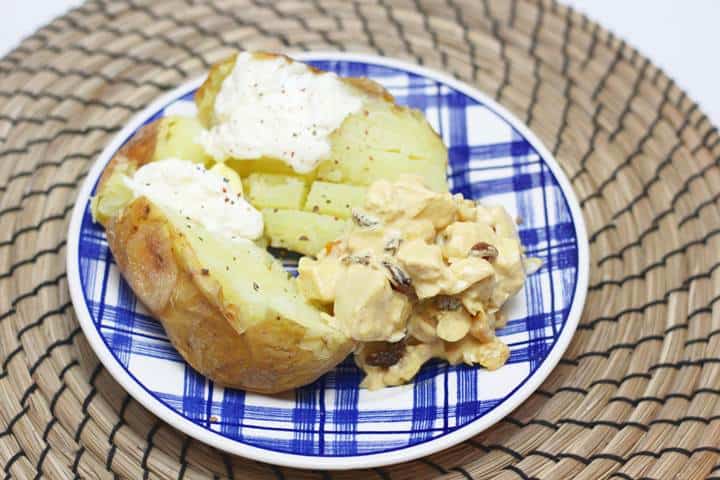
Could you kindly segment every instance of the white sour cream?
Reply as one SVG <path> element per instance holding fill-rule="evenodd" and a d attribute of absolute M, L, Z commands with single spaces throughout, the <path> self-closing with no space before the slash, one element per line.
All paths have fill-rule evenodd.
<path fill-rule="evenodd" d="M 251 159 L 265 156 L 281 159 L 299 173 L 306 173 L 314 169 L 319 162 L 330 155 L 330 134 L 339 127 L 347 116 L 361 110 L 365 97 L 347 85 L 333 73 L 313 73 L 307 65 L 299 62 L 290 62 L 284 58 L 257 58 L 247 52 L 238 55 L 233 71 L 224 81 L 216 98 L 215 113 L 220 123 L 200 136 L 200 141 L 209 153 L 219 161 L 228 157 Z"/>
<path fill-rule="evenodd" d="M 205 169 L 203 165 L 175 158 L 170 158 L 143 165 L 127 183 L 137 197 L 144 196 L 163 210 L 177 216 L 183 223 L 182 231 L 191 230 L 195 224 L 199 224 L 210 233 L 235 241 L 255 240 L 262 235 L 264 226 L 261 213 L 241 197 L 242 193 L 234 189 L 229 182 L 216 172 Z"/>

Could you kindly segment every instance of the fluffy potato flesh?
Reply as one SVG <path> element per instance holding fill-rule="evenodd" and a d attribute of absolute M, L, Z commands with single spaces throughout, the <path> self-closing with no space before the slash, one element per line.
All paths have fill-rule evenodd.
<path fill-rule="evenodd" d="M 190 230 L 183 228 L 186 223 L 141 197 L 136 199 L 117 187 L 121 175 L 131 175 L 142 165 L 152 159 L 153 148 L 139 149 L 137 143 L 154 142 L 157 137 L 146 130 L 120 152 L 106 169 L 93 204 L 94 217 L 105 226 L 109 244 L 120 270 L 138 297 L 161 322 L 174 346 L 195 369 L 223 385 L 264 393 L 279 392 L 309 383 L 340 362 L 353 348 L 353 343 L 332 326 L 329 316 L 309 303 L 299 292 L 295 281 L 267 251 L 251 242 L 229 242 L 215 237 L 196 225 Z M 151 125 L 149 130 L 157 131 L 157 125 Z"/>
<path fill-rule="evenodd" d="M 270 245 L 274 247 L 283 248 L 306 255 L 314 255 L 332 241 L 338 238 L 346 229 L 348 225 L 347 221 L 338 217 L 310 212 L 290 210 L 272 209 L 264 209 L 262 213 L 265 224 L 265 234 L 270 240 Z"/>
<path fill-rule="evenodd" d="M 447 152 L 443 143 L 420 112 L 392 104 L 386 101 L 371 100 L 365 107 L 363 111 L 349 116 L 331 138 L 332 153 L 330 158 L 322 163 L 318 168 L 318 179 L 339 183 L 347 183 L 357 185 L 368 185 L 379 179 L 395 180 L 402 174 L 411 174 L 420 175 L 429 187 L 437 191 L 447 191 L 446 173 L 447 161 Z"/>
<path fill-rule="evenodd" d="M 196 140 L 204 128 L 198 119 L 192 117 L 178 116 L 167 116 L 160 121 L 157 134 L 158 138 L 156 144 L 153 160 L 159 160 L 173 157 L 186 159 L 207 165 L 212 164 L 212 158 L 207 154 L 202 146 Z"/>
<path fill-rule="evenodd" d="M 288 175 L 269 173 L 252 173 L 246 179 L 245 183 L 246 199 L 257 208 L 279 208 L 299 210 L 303 206 L 307 192 L 307 185 L 302 178 Z"/>
<path fill-rule="evenodd" d="M 119 215 L 124 208 L 132 201 L 134 195 L 132 191 L 125 183 L 124 179 L 128 173 L 128 165 L 124 164 L 116 167 L 112 174 L 107 177 L 103 184 L 103 188 L 98 191 L 97 195 L 93 197 L 91 206 L 94 218 L 101 223 L 105 223 L 115 216 Z"/>
<path fill-rule="evenodd" d="M 312 185 L 309 192 L 303 210 L 335 216 L 342 218 L 350 218 L 352 209 L 361 207 L 364 201 L 366 190 L 364 187 L 320 181 L 315 181 Z"/>

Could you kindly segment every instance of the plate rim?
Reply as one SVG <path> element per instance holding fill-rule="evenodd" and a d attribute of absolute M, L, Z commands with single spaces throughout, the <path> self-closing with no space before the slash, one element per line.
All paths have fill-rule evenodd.
<path fill-rule="evenodd" d="M 526 400 L 543 382 L 561 359 L 576 331 L 585 303 L 589 279 L 589 245 L 585 223 L 577 197 L 568 179 L 553 155 L 527 125 L 508 110 L 477 88 L 439 71 L 401 60 L 372 54 L 324 51 L 288 52 L 292 58 L 302 61 L 352 61 L 395 68 L 438 81 L 484 104 L 518 131 L 538 153 L 555 177 L 565 197 L 575 229 L 578 252 L 577 283 L 565 326 L 544 361 L 518 389 L 487 414 L 453 431 L 422 443 L 385 452 L 359 455 L 333 456 L 306 455 L 274 451 L 233 440 L 197 425 L 177 412 L 169 408 L 147 392 L 117 361 L 104 342 L 94 324 L 83 294 L 78 261 L 80 232 L 86 204 L 100 174 L 112 156 L 147 118 L 149 112 L 154 112 L 174 99 L 179 98 L 201 85 L 207 75 L 189 80 L 154 100 L 130 119 L 97 156 L 77 195 L 68 229 L 66 263 L 69 290 L 77 319 L 92 349 L 107 370 L 120 385 L 142 405 L 171 426 L 196 439 L 221 450 L 247 458 L 288 467 L 314 469 L 340 470 L 377 467 L 416 459 L 453 446 L 485 430 L 500 421 Z"/>

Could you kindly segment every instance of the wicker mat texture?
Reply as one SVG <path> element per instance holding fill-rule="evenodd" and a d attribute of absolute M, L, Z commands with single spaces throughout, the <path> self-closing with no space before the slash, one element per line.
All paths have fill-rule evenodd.
<path fill-rule="evenodd" d="M 0 61 L 0 460 L 9 478 L 330 478 L 334 479 L 515 478 L 720 478 L 720 215 L 720 137 L 707 118 L 674 82 L 635 50 L 582 15 L 552 1 L 439 0 L 191 1 L 94 0 L 51 22 Z M 130 116 L 165 91 L 205 71 L 211 64 L 238 48 L 281 50 L 348 50 L 397 57 L 448 72 L 490 94 L 527 123 L 556 155 L 581 201 L 591 241 L 591 287 L 579 329 L 561 364 L 531 398 L 494 428 L 451 449 L 417 461 L 373 470 L 323 473 L 280 468 L 224 454 L 194 441 L 156 419 L 122 390 L 93 356 L 73 314 L 65 272 L 66 230 L 77 189 L 97 154 Z"/>

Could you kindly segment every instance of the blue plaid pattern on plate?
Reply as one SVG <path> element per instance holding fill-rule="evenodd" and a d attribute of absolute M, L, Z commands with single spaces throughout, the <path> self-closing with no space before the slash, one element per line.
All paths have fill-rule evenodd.
<path fill-rule="evenodd" d="M 350 358 L 315 383 L 281 396 L 264 396 L 218 387 L 188 366 L 170 344 L 161 325 L 148 314 L 119 273 L 108 248 L 103 229 L 92 222 L 87 197 L 81 221 L 76 261 L 84 300 L 93 324 L 106 348 L 132 382 L 181 417 L 232 442 L 301 456 L 352 457 L 403 449 L 440 438 L 480 419 L 501 405 L 536 373 L 568 324 L 569 313 L 577 294 L 579 263 L 579 236 L 566 193 L 561 187 L 556 176 L 533 143 L 492 107 L 434 78 L 387 65 L 348 60 L 310 61 L 317 67 L 346 76 L 368 76 L 385 86 L 400 103 L 421 110 L 449 147 L 449 177 L 452 189 L 466 196 L 501 205 L 524 220 L 519 232 L 529 255 L 543 260 L 543 268 L 529 277 L 523 290 L 508 304 L 508 326 L 497 332 L 512 350 L 508 364 L 496 372 L 463 366 L 453 367 L 438 361 L 426 365 L 411 385 L 372 392 L 358 388 L 362 375 Z M 146 115 L 145 123 L 170 113 L 194 113 L 193 91 Z M 285 266 L 294 268 L 292 258 Z"/>

